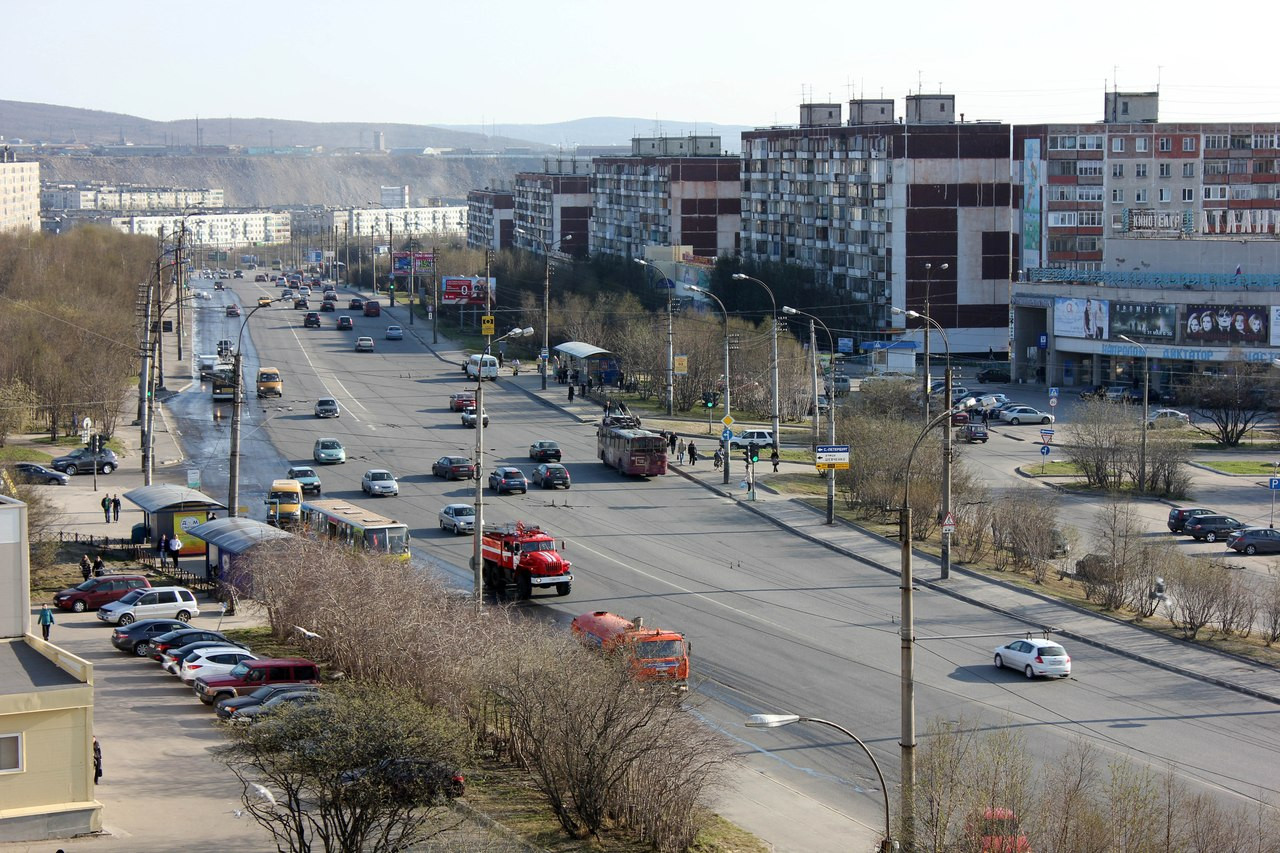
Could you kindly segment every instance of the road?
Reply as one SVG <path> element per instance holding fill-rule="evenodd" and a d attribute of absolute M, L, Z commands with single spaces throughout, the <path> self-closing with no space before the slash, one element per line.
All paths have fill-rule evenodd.
<path fill-rule="evenodd" d="M 531 468 L 525 452 L 530 440 L 549 438 L 561 442 L 574 489 L 486 499 L 486 519 L 537 522 L 563 539 L 576 573 L 570 597 L 538 596 L 533 606 L 562 624 L 586 610 L 608 609 L 686 632 L 693 647 L 695 675 L 690 708 L 736 740 L 746 765 L 741 790 L 725 798 L 724 813 L 784 850 L 827 850 L 869 838 L 884 821 L 881 795 L 867 762 L 823 729 L 748 730 L 740 725 L 748 712 L 785 710 L 841 721 L 866 741 L 895 786 L 898 766 L 899 692 L 897 577 L 787 533 L 729 499 L 675 474 L 645 482 L 621 478 L 595 461 L 594 430 L 582 406 L 572 413 L 505 379 L 484 388 L 492 426 L 485 430 L 486 472 L 499 463 Z M 992 648 L 1028 626 L 925 588 L 917 596 L 917 717 L 922 733 L 931 720 L 960 720 L 980 728 L 1015 726 L 1040 764 L 1060 756 L 1077 737 L 1162 773 L 1168 765 L 1197 788 L 1218 791 L 1233 804 L 1280 795 L 1274 768 L 1280 757 L 1279 707 L 1088 646 L 1071 648 L 1076 673 L 1070 681 L 1036 682 L 991 667 Z M 261 495 L 290 462 L 309 462 L 312 443 L 319 434 L 337 436 L 347 448 L 349 463 L 321 469 L 326 495 L 375 504 L 359 492 L 359 477 L 369 467 L 386 467 L 401 477 L 401 497 L 378 500 L 378 509 L 410 524 L 415 558 L 469 585 L 470 540 L 438 531 L 435 512 L 445 503 L 470 500 L 471 485 L 432 479 L 429 464 L 443 454 L 472 455 L 476 435 L 447 410 L 447 394 L 463 388 L 459 352 L 430 353 L 412 332 L 402 342 L 385 342 L 380 332 L 393 318 L 356 318 L 353 332 L 335 330 L 336 314 L 324 314 L 323 329 L 302 329 L 302 312 L 274 306 L 257 312 L 246 331 L 246 376 L 261 362 L 284 371 L 285 401 L 246 405 L 241 494 L 253 517 L 264 518 Z M 214 425 L 207 396 L 192 388 L 170 403 L 184 426 L 188 454 L 210 494 L 225 494 L 226 425 Z M 240 321 L 224 317 L 217 297 L 196 313 L 198 345 L 237 335 Z M 318 396 L 335 396 L 345 411 L 340 420 L 315 421 L 310 408 Z M 231 288 L 245 306 L 273 288 L 237 280 Z M 356 355 L 351 348 L 358 333 L 375 336 L 376 353 Z M 1014 442 L 992 441 L 989 452 L 1014 454 Z"/>

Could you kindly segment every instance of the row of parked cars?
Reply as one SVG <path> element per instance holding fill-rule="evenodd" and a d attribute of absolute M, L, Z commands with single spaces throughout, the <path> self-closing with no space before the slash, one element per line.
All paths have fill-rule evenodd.
<path fill-rule="evenodd" d="M 1227 548 L 1250 556 L 1262 553 L 1280 553 L 1280 531 L 1267 527 L 1250 526 L 1230 516 L 1205 507 L 1176 507 L 1170 510 L 1167 521 L 1170 532 L 1188 535 L 1198 541 L 1214 542 L 1224 540 Z"/>

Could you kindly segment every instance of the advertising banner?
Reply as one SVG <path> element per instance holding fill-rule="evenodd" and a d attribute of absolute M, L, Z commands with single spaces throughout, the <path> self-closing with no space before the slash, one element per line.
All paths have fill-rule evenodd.
<path fill-rule="evenodd" d="M 496 278 L 489 278 L 487 284 L 483 277 L 468 277 L 446 276 L 441 278 L 441 292 L 440 303 L 446 305 L 486 305 L 487 295 L 491 290 L 496 298 Z"/>
<path fill-rule="evenodd" d="M 207 520 L 207 514 L 205 510 L 192 512 L 175 512 L 173 516 L 173 528 L 172 532 L 180 541 L 182 545 L 180 556 L 189 556 L 205 554 L 206 542 L 186 532 Z"/>
<path fill-rule="evenodd" d="M 421 275 L 430 270 L 434 263 L 434 252 L 416 252 L 412 253 L 406 252 L 395 252 L 392 257 L 393 265 L 393 275 L 400 277 L 409 277 L 411 262 L 412 262 L 412 275 Z"/>
<path fill-rule="evenodd" d="M 1272 306 L 1270 313 L 1270 346 L 1280 346 L 1280 306 Z"/>
<path fill-rule="evenodd" d="M 434 252 L 415 252 L 413 258 L 414 275 L 420 275 L 434 266 Z"/>
<path fill-rule="evenodd" d="M 1157 304 L 1111 301 L 1109 313 L 1109 331 L 1111 340 L 1121 335 L 1138 340 L 1148 340 L 1172 342 L 1176 336 L 1178 326 L 1176 306 Z"/>
<path fill-rule="evenodd" d="M 1022 210 L 1022 257 L 1025 267 L 1040 266 L 1042 187 L 1042 171 L 1040 139 L 1029 138 L 1024 140 L 1023 167 L 1024 200 Z"/>
<path fill-rule="evenodd" d="M 406 252 L 392 252 L 392 274 L 397 277 L 407 277 L 410 273 L 410 253 Z"/>
<path fill-rule="evenodd" d="M 1109 301 L 1090 298 L 1055 298 L 1054 317 L 1054 334 L 1058 336 L 1104 340 L 1108 339 L 1109 321 Z"/>
<path fill-rule="evenodd" d="M 1183 326 L 1183 341 L 1189 343 L 1225 345 L 1266 345 L 1271 343 L 1268 327 L 1271 309 L 1263 306 L 1194 305 L 1186 306 L 1186 320 Z"/>

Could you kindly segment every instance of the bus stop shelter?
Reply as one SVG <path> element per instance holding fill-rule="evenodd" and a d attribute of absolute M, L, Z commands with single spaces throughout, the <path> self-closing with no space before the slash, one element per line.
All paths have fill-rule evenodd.
<path fill-rule="evenodd" d="M 561 370 L 568 369 L 571 382 L 573 373 L 577 371 L 579 383 L 585 383 L 587 376 L 591 378 L 593 386 L 603 386 L 616 385 L 622 374 L 621 362 L 616 354 L 596 346 L 583 342 L 567 342 L 554 347 L 561 360 Z"/>
<path fill-rule="evenodd" d="M 258 545 L 295 536 L 292 533 L 254 519 L 236 517 L 232 518 L 219 518 L 202 523 L 190 529 L 189 534 L 206 544 L 205 576 L 210 580 L 224 577 L 235 578 L 240 574 L 236 572 L 240 558 Z"/>
<path fill-rule="evenodd" d="M 166 484 L 153 484 L 128 491 L 121 496 L 144 511 L 145 521 L 134 526 L 132 536 L 134 543 L 150 541 L 154 546 L 162 533 L 167 537 L 175 534 L 183 545 L 179 555 L 186 557 L 205 553 L 205 543 L 190 535 L 190 529 L 214 517 L 216 512 L 227 509 L 224 504 L 201 492 L 182 486 Z"/>

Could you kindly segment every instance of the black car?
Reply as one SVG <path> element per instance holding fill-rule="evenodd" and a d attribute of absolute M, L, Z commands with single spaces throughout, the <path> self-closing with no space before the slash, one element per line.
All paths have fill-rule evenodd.
<path fill-rule="evenodd" d="M 531 444 L 529 450 L 529 458 L 538 462 L 560 462 L 562 457 L 562 452 L 560 447 L 557 442 L 549 440 L 540 440 Z"/>
<path fill-rule="evenodd" d="M 1280 530 L 1258 527 L 1248 527 L 1229 533 L 1226 543 L 1227 547 L 1236 551 L 1250 556 L 1261 553 L 1280 553 Z"/>
<path fill-rule="evenodd" d="M 554 488 L 562 485 L 567 489 L 571 488 L 570 474 L 563 465 L 556 463 L 545 463 L 536 467 L 530 480 L 533 485 L 537 485 L 543 488 Z"/>
<path fill-rule="evenodd" d="M 321 328 L 321 321 L 318 312 L 308 312 L 304 317 L 304 328 L 312 327 L 313 328 Z"/>
<path fill-rule="evenodd" d="M 364 302 L 362 298 L 358 297 L 353 297 L 349 302 L 348 308 L 351 310 L 363 310 Z"/>
<path fill-rule="evenodd" d="M 59 485 L 69 485 L 69 475 L 32 462 L 17 462 L 12 465 L 12 474 L 16 480 L 30 484 Z"/>
<path fill-rule="evenodd" d="M 1203 540 L 1211 542 L 1226 538 L 1229 533 L 1249 526 L 1230 516 L 1213 514 L 1191 516 L 1185 520 L 1182 532 L 1198 541 Z"/>
<path fill-rule="evenodd" d="M 92 471 L 95 463 L 95 454 L 87 448 L 83 447 L 68 454 L 54 459 L 49 463 L 51 467 L 60 472 L 70 475 Z M 105 449 L 96 454 L 96 467 L 100 473 L 109 474 L 119 466 L 118 458 L 114 452 L 109 449 Z"/>
<path fill-rule="evenodd" d="M 199 628 L 192 628 L 188 626 L 181 629 L 176 629 L 154 637 L 149 642 L 148 654 L 153 660 L 160 661 L 164 652 L 196 642 L 205 641 L 215 641 L 229 642 L 225 636 L 220 632 Z"/>
<path fill-rule="evenodd" d="M 1168 529 L 1174 533 L 1182 533 L 1187 520 L 1192 517 L 1203 515 L 1217 515 L 1217 511 L 1201 507 L 1175 507 L 1169 511 L 1167 522 Z"/>
<path fill-rule="evenodd" d="M 127 625 L 120 625 L 113 630 L 111 640 L 113 646 L 122 651 L 131 652 L 140 657 L 146 657 L 149 652 L 149 641 L 153 638 L 171 631 L 189 628 L 188 624 L 175 618 L 142 619 Z"/>
<path fill-rule="evenodd" d="M 528 483 L 527 479 L 520 469 L 512 467 L 502 466 L 491 472 L 488 478 L 489 487 L 499 494 L 515 492 L 527 493 Z"/>
<path fill-rule="evenodd" d="M 338 330 L 352 330 L 354 327 L 352 318 L 346 314 L 338 317 L 336 326 Z"/>
<path fill-rule="evenodd" d="M 1012 380 L 1009 369 L 1004 367 L 984 368 L 976 373 L 976 380 L 983 383 L 1008 383 Z"/>
<path fill-rule="evenodd" d="M 224 699 L 217 702 L 215 710 L 219 719 L 229 719 L 234 711 L 252 706 L 259 705 L 275 697 L 283 694 L 318 690 L 320 685 L 295 682 L 288 683 L 269 684 L 258 688 L 247 695 Z"/>
<path fill-rule="evenodd" d="M 325 300 L 321 302 L 320 311 L 323 312 L 332 312 L 336 311 L 335 304 L 332 300 Z"/>

